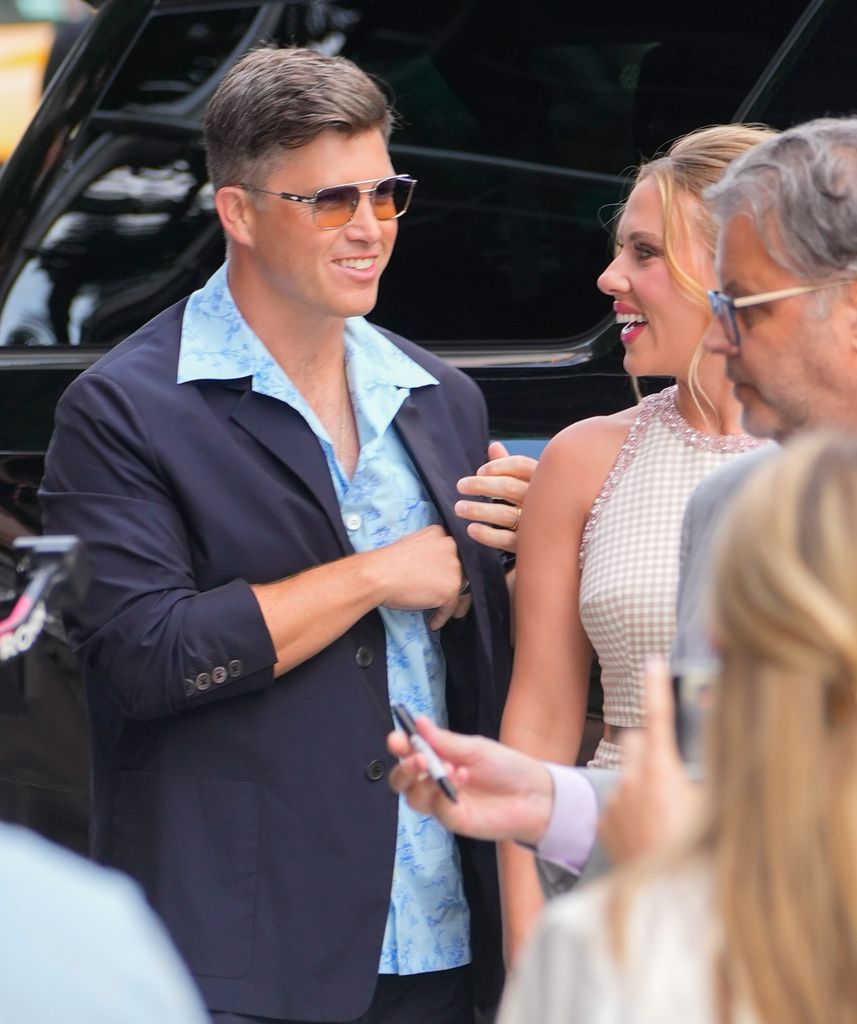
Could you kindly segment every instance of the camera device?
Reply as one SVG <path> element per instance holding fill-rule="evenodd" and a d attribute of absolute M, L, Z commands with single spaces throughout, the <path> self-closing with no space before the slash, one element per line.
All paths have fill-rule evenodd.
<path fill-rule="evenodd" d="M 693 776 L 701 771 L 704 758 L 703 740 L 705 718 L 714 698 L 714 688 L 719 677 L 720 667 L 715 658 L 682 661 L 673 666 L 672 683 L 675 708 L 675 723 L 677 742 L 682 758 Z"/>
<path fill-rule="evenodd" d="M 32 648 L 48 621 L 49 612 L 79 601 L 85 592 L 88 581 L 88 573 L 83 554 L 83 543 L 75 536 L 41 536 L 17 538 L 11 547 L 19 556 L 17 566 L 17 585 L 15 590 L 3 596 L 3 604 L 11 610 L 0 621 L 0 666 L 17 659 Z"/>

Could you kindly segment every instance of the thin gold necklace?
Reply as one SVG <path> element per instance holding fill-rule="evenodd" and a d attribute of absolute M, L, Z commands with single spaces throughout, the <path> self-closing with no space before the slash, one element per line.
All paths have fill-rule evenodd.
<path fill-rule="evenodd" d="M 340 460 L 345 463 L 345 444 L 346 426 L 347 418 L 351 412 L 351 407 L 350 396 L 348 386 L 347 376 L 343 369 L 342 403 L 339 424 L 338 449 Z"/>

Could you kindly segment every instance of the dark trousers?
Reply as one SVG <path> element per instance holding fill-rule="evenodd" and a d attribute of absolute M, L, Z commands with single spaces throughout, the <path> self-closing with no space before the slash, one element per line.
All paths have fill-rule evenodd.
<path fill-rule="evenodd" d="M 379 975 L 375 994 L 366 1013 L 349 1024 L 474 1024 L 474 1012 L 470 965 L 456 969 L 412 975 Z M 213 1024 L 305 1024 L 301 1022 L 241 1015 L 228 1012 L 214 1011 L 212 1015 Z M 345 1022 L 325 1022 L 325 1024 L 345 1024 Z"/>

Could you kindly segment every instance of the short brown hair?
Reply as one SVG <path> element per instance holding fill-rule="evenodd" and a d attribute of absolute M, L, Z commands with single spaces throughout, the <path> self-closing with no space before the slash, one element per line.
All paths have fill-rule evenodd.
<path fill-rule="evenodd" d="M 286 150 L 302 147 L 329 128 L 350 136 L 378 128 L 388 141 L 395 116 L 378 84 L 347 58 L 327 56 L 308 49 L 264 47 L 246 52 L 227 73 L 207 106 L 203 125 L 209 175 L 215 189 L 243 181 Z"/>

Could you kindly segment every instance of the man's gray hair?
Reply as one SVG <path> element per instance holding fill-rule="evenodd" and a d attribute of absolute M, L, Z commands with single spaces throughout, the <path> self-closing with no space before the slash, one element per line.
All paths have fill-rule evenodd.
<path fill-rule="evenodd" d="M 705 197 L 721 225 L 736 215 L 748 216 L 772 259 L 791 274 L 815 282 L 837 274 L 844 279 L 857 275 L 857 117 L 817 119 L 792 128 L 756 146 L 730 164 L 721 180 L 706 190 Z"/>

